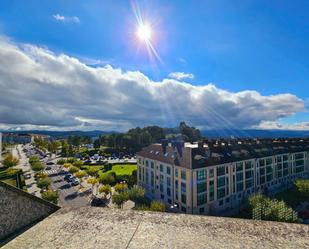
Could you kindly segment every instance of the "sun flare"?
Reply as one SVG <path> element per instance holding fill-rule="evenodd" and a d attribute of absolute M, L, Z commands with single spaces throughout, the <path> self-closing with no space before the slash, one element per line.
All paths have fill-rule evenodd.
<path fill-rule="evenodd" d="M 149 42 L 151 40 L 152 36 L 152 31 L 150 26 L 146 24 L 142 24 L 138 26 L 137 33 L 137 37 L 141 40 L 147 42 Z"/>

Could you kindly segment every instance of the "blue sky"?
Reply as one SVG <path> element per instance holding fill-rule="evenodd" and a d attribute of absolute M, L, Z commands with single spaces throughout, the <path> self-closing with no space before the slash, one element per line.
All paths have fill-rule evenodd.
<path fill-rule="evenodd" d="M 3 0 L 0 3 L 0 34 L 19 44 L 29 44 L 45 48 L 57 54 L 64 54 L 74 57 L 87 64 L 98 67 L 108 64 L 115 68 L 132 71 L 138 71 L 158 82 L 166 79 L 171 72 L 181 72 L 193 74 L 195 78 L 185 80 L 192 85 L 204 86 L 211 82 L 218 88 L 234 93 L 251 89 L 265 96 L 287 93 L 297 96 L 308 107 L 309 77 L 309 1 L 274 0 L 270 1 L 259 0 L 211 1 L 99 1 L 82 0 L 36 1 L 31 0 L 25 1 Z M 150 61 L 145 48 L 135 37 L 137 22 L 132 5 L 139 6 L 143 19 L 151 24 L 154 38 L 152 42 L 161 60 Z M 280 115 L 277 119 L 286 124 L 292 124 L 296 122 L 309 122 L 308 113 L 303 110 L 287 115 Z M 64 19 L 57 21 L 56 15 Z"/>

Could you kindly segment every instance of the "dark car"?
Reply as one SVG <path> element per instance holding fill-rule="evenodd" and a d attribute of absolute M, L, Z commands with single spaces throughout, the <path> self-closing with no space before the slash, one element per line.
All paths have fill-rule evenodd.
<path fill-rule="evenodd" d="M 72 174 L 67 174 L 64 178 L 64 180 L 69 181 L 69 182 L 72 181 L 73 177 L 74 178 Z"/>
<path fill-rule="evenodd" d="M 47 162 L 46 165 L 54 165 L 54 162 Z"/>
<path fill-rule="evenodd" d="M 51 168 L 52 167 L 48 166 L 47 165 L 46 170 L 51 170 Z"/>
<path fill-rule="evenodd" d="M 93 199 L 92 199 L 90 204 L 91 206 L 100 207 L 104 207 L 106 206 L 106 202 L 101 198 L 95 198 Z"/>

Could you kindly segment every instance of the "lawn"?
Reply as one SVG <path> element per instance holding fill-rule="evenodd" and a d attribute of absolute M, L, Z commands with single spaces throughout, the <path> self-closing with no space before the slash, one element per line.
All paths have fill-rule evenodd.
<path fill-rule="evenodd" d="M 132 172 L 137 169 L 137 165 L 135 164 L 116 164 L 112 166 L 112 170 L 111 170 L 104 173 L 109 173 L 113 172 L 117 174 L 115 175 L 132 175 Z"/>

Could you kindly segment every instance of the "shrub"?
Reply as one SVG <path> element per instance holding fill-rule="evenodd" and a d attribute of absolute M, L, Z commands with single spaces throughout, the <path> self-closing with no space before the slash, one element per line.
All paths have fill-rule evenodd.
<path fill-rule="evenodd" d="M 8 155 L 7 154 L 3 160 L 3 165 L 6 167 L 12 167 L 17 165 L 19 161 L 19 159 L 15 157 L 10 153 Z"/>
<path fill-rule="evenodd" d="M 98 174 L 99 170 L 100 169 L 95 166 L 89 166 L 87 170 L 87 173 L 91 176 L 96 177 Z"/>
<path fill-rule="evenodd" d="M 37 184 L 38 187 L 41 188 L 48 188 L 50 186 L 51 182 L 51 180 L 47 177 L 40 179 Z"/>
<path fill-rule="evenodd" d="M 105 184 L 111 184 L 115 182 L 115 179 L 113 175 L 109 173 L 104 173 L 106 174 L 101 174 L 99 178 L 100 183 Z"/>
<path fill-rule="evenodd" d="M 39 157 L 37 156 L 30 156 L 29 161 L 30 165 L 31 164 L 34 162 L 38 162 L 39 161 Z"/>
<path fill-rule="evenodd" d="M 99 189 L 99 193 L 104 193 L 105 197 L 106 196 L 111 193 L 111 186 L 109 185 L 102 185 Z"/>
<path fill-rule="evenodd" d="M 41 172 L 37 172 L 36 174 L 35 172 L 35 177 L 42 179 L 48 177 L 48 174 Z"/>
<path fill-rule="evenodd" d="M 124 202 L 126 202 L 129 198 L 128 192 L 120 192 L 122 193 L 117 193 L 113 194 L 112 199 L 112 203 L 116 204 L 118 207 L 122 208 Z"/>
<path fill-rule="evenodd" d="M 119 193 L 119 192 L 123 192 L 127 190 L 128 189 L 128 185 L 124 183 L 117 183 L 114 187 L 115 191 Z"/>
<path fill-rule="evenodd" d="M 66 160 L 64 159 L 59 159 L 57 162 L 57 164 L 61 165 L 65 165 L 63 164 L 66 163 Z"/>
<path fill-rule="evenodd" d="M 79 168 L 83 165 L 83 161 L 79 160 L 78 160 L 74 162 L 73 163 L 74 166 Z"/>
<path fill-rule="evenodd" d="M 135 186 L 128 191 L 129 195 L 129 199 L 136 203 L 140 203 L 144 201 L 145 195 L 145 189 L 141 187 L 137 186 Z"/>
<path fill-rule="evenodd" d="M 68 163 L 73 164 L 76 160 L 77 162 L 76 158 L 72 157 L 67 159 L 66 158 L 66 163 Z"/>
<path fill-rule="evenodd" d="M 41 194 L 42 198 L 42 199 L 46 200 L 55 204 L 57 204 L 58 200 L 58 192 L 56 191 L 50 190 L 46 190 L 48 191 L 44 192 Z"/>
<path fill-rule="evenodd" d="M 155 201 L 157 200 L 153 201 L 152 201 L 150 205 L 150 210 L 152 211 L 161 212 L 165 212 L 165 210 L 166 208 L 164 203 L 160 201 Z"/>
<path fill-rule="evenodd" d="M 300 193 L 302 195 L 306 198 L 309 198 L 309 180 L 307 179 L 305 180 L 296 180 L 294 184 L 295 184 L 295 186 Z"/>
<path fill-rule="evenodd" d="M 69 172 L 72 174 L 73 174 L 79 171 L 79 168 L 75 167 L 76 166 L 72 166 L 69 168 Z"/>
<path fill-rule="evenodd" d="M 37 171 L 35 172 L 41 171 L 45 168 L 44 167 L 40 161 L 36 161 L 38 162 L 33 162 L 31 166 L 33 171 Z"/>
<path fill-rule="evenodd" d="M 252 210 L 252 219 L 263 220 L 279 221 L 286 222 L 296 222 L 297 220 L 297 212 L 295 212 L 292 208 L 288 207 L 284 201 L 280 201 L 275 199 L 271 199 L 264 196 L 260 194 L 256 194 L 258 195 L 253 195 L 249 200 L 250 205 Z"/>
<path fill-rule="evenodd" d="M 62 165 L 66 168 L 69 168 L 73 166 L 71 163 L 65 163 Z"/>

